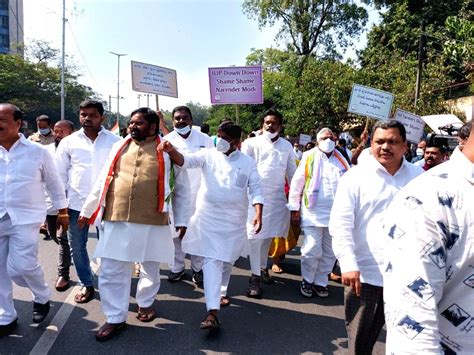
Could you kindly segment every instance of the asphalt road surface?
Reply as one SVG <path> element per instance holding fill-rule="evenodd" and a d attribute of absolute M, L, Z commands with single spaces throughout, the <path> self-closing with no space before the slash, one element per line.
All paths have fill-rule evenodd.
<path fill-rule="evenodd" d="M 75 304 L 74 296 L 78 289 L 77 283 L 61 294 L 53 289 L 56 279 L 57 245 L 52 241 L 44 241 L 40 235 L 39 258 L 48 284 L 53 288 L 50 312 L 45 321 L 38 325 L 31 323 L 32 298 L 28 289 L 14 286 L 15 305 L 19 315 L 18 327 L 10 336 L 0 338 L 0 354 L 93 354 L 192 353 L 295 354 L 299 353 L 324 354 L 345 354 L 347 345 L 347 337 L 344 325 L 343 286 L 331 282 L 329 286 L 330 298 L 323 299 L 316 296 L 310 299 L 303 297 L 299 291 L 300 278 L 299 247 L 289 253 L 283 265 L 285 273 L 275 276 L 275 285 L 263 285 L 263 297 L 260 301 L 245 297 L 250 272 L 248 260 L 240 258 L 234 267 L 228 293 L 233 303 L 220 311 L 221 330 L 214 333 L 200 330 L 199 325 L 206 313 L 203 290 L 193 285 L 187 260 L 187 277 L 182 281 L 172 284 L 167 281 L 168 267 L 163 265 L 161 287 L 154 304 L 158 317 L 150 323 L 143 323 L 136 319 L 136 305 L 134 297 L 138 278 L 133 279 L 127 328 L 116 338 L 102 344 L 95 340 L 94 334 L 105 321 L 100 305 L 100 297 L 98 291 L 94 300 L 86 304 Z M 375 348 L 374 354 L 384 354 L 384 330 Z M 91 233 L 88 242 L 89 252 L 91 256 L 97 242 L 95 235 Z M 71 276 L 73 281 L 78 281 L 72 265 Z M 97 271 L 97 264 L 91 263 L 93 269 Z M 97 289 L 97 275 L 94 283 Z"/>

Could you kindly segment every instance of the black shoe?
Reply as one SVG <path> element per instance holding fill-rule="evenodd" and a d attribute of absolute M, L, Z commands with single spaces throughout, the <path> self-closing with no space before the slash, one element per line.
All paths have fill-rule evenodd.
<path fill-rule="evenodd" d="M 249 280 L 249 287 L 247 291 L 247 296 L 251 298 L 261 298 L 262 290 L 261 292 L 260 283 L 260 276 L 259 276 L 252 274 L 251 278 Z"/>
<path fill-rule="evenodd" d="M 43 304 L 38 303 L 34 302 L 33 307 L 33 318 L 32 318 L 34 323 L 39 323 L 43 321 L 46 317 L 48 314 L 50 309 L 50 305 L 49 300 L 47 303 Z"/>
<path fill-rule="evenodd" d="M 269 273 L 268 269 L 261 269 L 261 282 L 268 285 L 274 284 L 274 279 Z"/>
<path fill-rule="evenodd" d="M 202 287 L 203 285 L 203 271 L 201 270 L 197 272 L 196 272 L 193 270 L 192 280 L 197 286 Z"/>
<path fill-rule="evenodd" d="M 0 338 L 8 335 L 17 327 L 17 322 L 18 318 L 14 320 L 11 323 L 3 325 L 0 325 Z"/>
<path fill-rule="evenodd" d="M 185 270 L 180 271 L 182 272 L 170 272 L 168 276 L 168 281 L 172 282 L 176 282 L 181 280 L 185 275 Z"/>

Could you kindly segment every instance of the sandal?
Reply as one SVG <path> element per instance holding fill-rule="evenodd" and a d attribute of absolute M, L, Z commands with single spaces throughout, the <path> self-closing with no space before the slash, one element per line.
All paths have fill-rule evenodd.
<path fill-rule="evenodd" d="M 223 307 L 229 306 L 231 302 L 230 298 L 227 296 L 221 296 L 220 301 L 220 306 Z"/>
<path fill-rule="evenodd" d="M 278 265 L 277 264 L 273 264 L 271 269 L 272 271 L 273 272 L 279 274 L 283 273 L 283 269 Z"/>
<path fill-rule="evenodd" d="M 90 301 L 94 298 L 94 294 L 95 292 L 93 287 L 92 286 L 84 287 L 86 286 L 82 287 L 81 291 L 75 295 L 74 299 L 76 303 L 86 303 Z"/>
<path fill-rule="evenodd" d="M 152 306 L 148 307 L 138 307 L 137 314 L 137 319 L 141 321 L 142 322 L 150 322 L 156 318 L 156 313 Z"/>
<path fill-rule="evenodd" d="M 219 328 L 220 324 L 219 319 L 218 321 L 217 315 L 209 311 L 206 317 L 200 324 L 200 329 L 203 330 L 211 329 L 215 329 Z"/>
<path fill-rule="evenodd" d="M 96 340 L 101 342 L 109 340 L 120 334 L 121 331 L 125 328 L 126 324 L 126 322 L 121 322 L 123 323 L 106 323 L 100 327 L 96 334 L 95 333 Z"/>

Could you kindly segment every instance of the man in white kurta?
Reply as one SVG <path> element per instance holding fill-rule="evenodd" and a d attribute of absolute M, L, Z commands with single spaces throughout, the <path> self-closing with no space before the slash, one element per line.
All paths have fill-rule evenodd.
<path fill-rule="evenodd" d="M 38 261 L 38 231 L 46 216 L 46 208 L 43 190 L 45 185 L 51 197 L 52 203 L 59 212 L 58 223 L 66 230 L 69 223 L 67 212 L 67 201 L 54 164 L 53 159 L 46 149 L 38 144 L 28 140 L 19 132 L 22 122 L 22 113 L 16 106 L 9 104 L 0 104 L 0 337 L 8 335 L 16 325 L 18 316 L 14 306 L 13 297 L 12 280 L 19 286 L 29 288 L 33 297 L 33 322 L 38 323 L 44 320 L 49 311 L 50 290 L 44 279 L 44 275 Z"/>
<path fill-rule="evenodd" d="M 99 276 L 99 288 L 101 295 L 101 302 L 107 321 L 96 334 L 96 340 L 103 341 L 110 339 L 124 328 L 128 313 L 132 266 L 134 262 L 141 262 L 140 278 L 137 287 L 136 299 L 138 306 L 138 319 L 145 322 L 152 320 L 156 316 L 152 306 L 160 285 L 160 262 L 172 264 L 174 257 L 174 248 L 168 214 L 170 202 L 173 209 L 174 225 L 180 232 L 180 238 L 184 234 L 189 214 L 190 194 L 186 172 L 171 166 L 168 154 L 156 151 L 161 139 L 157 135 L 159 119 L 155 112 L 147 108 L 141 108 L 132 112 L 129 128 L 131 135 L 114 145 L 100 179 L 87 199 L 81 212 L 81 223 L 100 218 L 101 211 L 96 206 L 103 206 L 104 234 L 100 239 L 93 257 L 101 259 L 101 270 Z M 175 184 L 173 190 L 173 175 Z"/>
<path fill-rule="evenodd" d="M 287 200 L 285 193 L 285 183 L 286 179 L 290 182 L 296 169 L 295 155 L 291 143 L 279 136 L 283 121 L 282 115 L 278 111 L 271 109 L 262 116 L 262 135 L 245 140 L 242 145 L 241 151 L 255 160 L 260 178 L 265 200 L 265 208 L 263 214 L 263 221 L 261 233 L 254 234 L 252 223 L 254 216 L 253 208 L 249 208 L 247 223 L 247 233 L 249 241 L 248 250 L 252 275 L 249 281 L 247 296 L 260 299 L 262 291 L 260 285 L 261 281 L 269 285 L 274 281 L 269 274 L 267 267 L 268 252 L 273 237 L 287 237 L 290 224 L 290 213 L 286 206 Z"/>
<path fill-rule="evenodd" d="M 383 302 L 383 281 L 382 272 L 386 242 L 383 233 L 385 211 L 399 190 L 424 171 L 403 159 L 407 148 L 405 127 L 398 121 L 391 120 L 386 122 L 380 121 L 375 124 L 372 131 L 371 154 L 367 156 L 367 160 L 350 169 L 340 180 L 330 215 L 329 231 L 333 238 L 333 250 L 340 264 L 342 283 L 347 286 L 345 290 L 345 306 L 346 328 L 348 335 L 349 354 L 371 354 L 384 323 Z"/>
<path fill-rule="evenodd" d="M 209 136 L 198 131 L 192 128 L 192 114 L 188 107 L 184 106 L 177 106 L 172 112 L 174 130 L 163 138 L 168 141 L 182 154 L 194 153 L 201 150 L 214 147 L 212 140 Z M 181 243 L 181 239 L 176 235 L 174 239 L 175 251 L 175 258 L 168 279 L 170 282 L 179 281 L 184 275 L 185 271 L 185 254 L 182 250 Z M 187 169 L 190 185 L 191 194 L 190 215 L 193 215 L 196 207 L 196 200 L 198 191 L 201 184 L 201 168 L 195 168 L 193 169 Z M 197 285 L 201 285 L 203 281 L 202 270 L 202 257 L 190 255 L 192 274 L 192 279 Z"/>
<path fill-rule="evenodd" d="M 348 162 L 340 152 L 336 150 L 332 131 L 326 127 L 318 131 L 317 138 L 318 146 L 304 153 L 301 161 L 291 182 L 288 207 L 291 211 L 293 223 L 300 224 L 306 236 L 301 247 L 301 269 L 302 281 L 300 289 L 303 296 L 311 298 L 315 292 L 319 297 L 328 297 L 328 275 L 331 271 L 336 260 L 332 248 L 332 239 L 328 229 L 330 214 L 340 177 L 349 169 Z"/>
<path fill-rule="evenodd" d="M 462 150 L 456 149 L 448 162 L 443 163 L 423 174 L 400 191 L 387 213 L 385 229 L 385 239 L 388 245 L 384 270 L 384 296 L 387 331 L 386 354 L 474 354 L 474 175 L 474 132 L 471 136 Z"/>
<path fill-rule="evenodd" d="M 263 197 L 255 161 L 235 148 L 240 144 L 241 128 L 228 121 L 219 126 L 216 148 L 201 150 L 197 153 L 185 155 L 183 168 L 199 168 L 202 172 L 202 184 L 198 194 L 197 203 L 199 207 L 191 218 L 188 231 L 182 242 L 183 250 L 189 254 L 203 256 L 204 290 L 208 315 L 201 324 L 201 330 L 218 327 L 217 312 L 221 306 L 222 297 L 226 297 L 232 266 L 242 253 L 246 243 L 245 222 L 247 218 L 249 200 L 256 210 L 253 225 L 256 234 L 261 228 Z"/>

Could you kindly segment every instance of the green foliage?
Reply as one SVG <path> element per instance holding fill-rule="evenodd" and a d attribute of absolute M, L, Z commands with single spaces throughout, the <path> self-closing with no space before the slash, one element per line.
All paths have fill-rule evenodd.
<path fill-rule="evenodd" d="M 366 9 L 351 1 L 341 0 L 244 0 L 242 7 L 248 17 L 257 19 L 260 27 L 273 26 L 277 23 L 281 25 L 277 38 L 289 40 L 291 50 L 300 56 L 338 57 L 337 47 L 344 49 L 351 43 L 351 39 L 359 35 L 366 23 L 368 18 Z"/>
<path fill-rule="evenodd" d="M 209 116 L 209 107 L 201 105 L 200 103 L 194 103 L 191 101 L 185 104 L 185 106 L 186 106 L 191 110 L 193 118 L 193 125 L 198 126 L 199 126 L 207 120 Z"/>
<path fill-rule="evenodd" d="M 423 70 L 427 71 L 423 75 L 424 86 L 429 85 L 421 93 L 430 94 L 436 89 L 445 88 L 444 94 L 445 98 L 450 97 L 456 89 L 455 97 L 469 94 L 465 89 L 467 85 L 461 86 L 457 84 L 469 82 L 472 76 L 470 65 L 473 55 L 474 26 L 472 20 L 472 2 L 468 0 L 455 0 L 447 2 L 434 0 L 417 1 L 411 0 L 401 1 L 375 1 L 376 5 L 389 7 L 382 15 L 382 22 L 372 28 L 369 34 L 367 47 L 358 54 L 363 68 L 367 70 L 387 72 L 395 65 L 405 67 L 418 58 L 419 43 L 423 35 L 427 41 L 422 50 Z M 416 73 L 416 66 L 411 66 Z M 455 88 L 450 91 L 446 88 Z M 394 57 L 398 62 L 394 63 Z"/>
<path fill-rule="evenodd" d="M 56 121 L 60 119 L 60 69 L 48 66 L 46 62 L 42 61 L 37 63 L 32 63 L 16 55 L 0 55 L 0 76 L 2 79 L 0 82 L 0 102 L 10 102 L 15 104 L 26 113 L 26 118 L 30 128 L 35 128 L 35 117 L 41 114 L 46 114 Z M 67 94 L 65 112 L 66 118 L 78 124 L 78 108 L 81 101 L 88 97 L 94 97 L 95 95 L 91 88 L 82 85 L 77 82 L 77 76 L 67 74 L 65 87 Z"/>

